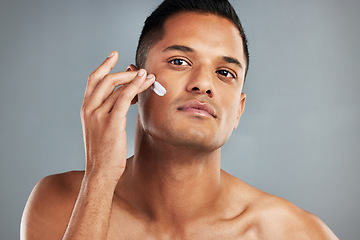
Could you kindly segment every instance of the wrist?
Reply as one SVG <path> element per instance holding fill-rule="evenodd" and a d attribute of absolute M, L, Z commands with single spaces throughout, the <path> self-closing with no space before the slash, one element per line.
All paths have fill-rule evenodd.
<path fill-rule="evenodd" d="M 88 188 L 92 189 L 93 188 L 106 190 L 106 191 L 110 190 L 114 191 L 117 184 L 120 178 L 121 177 L 114 177 L 109 174 L 97 172 L 89 172 L 85 171 L 85 174 L 83 180 L 83 184 Z"/>
<path fill-rule="evenodd" d="M 91 179 L 95 179 L 102 182 L 114 182 L 114 184 L 117 184 L 121 177 L 125 169 L 125 167 L 116 167 L 110 165 L 112 164 L 102 164 L 102 166 L 95 164 L 86 164 L 85 173 L 85 177 Z"/>

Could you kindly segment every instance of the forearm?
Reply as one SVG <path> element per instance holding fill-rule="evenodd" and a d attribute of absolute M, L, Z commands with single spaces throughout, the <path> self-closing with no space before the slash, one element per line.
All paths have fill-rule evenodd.
<path fill-rule="evenodd" d="M 112 203 L 116 183 L 107 180 L 106 178 L 97 176 L 98 177 L 84 177 L 80 191 L 69 222 L 63 240 L 84 239 L 106 239 L 109 225 Z"/>
<path fill-rule="evenodd" d="M 118 59 L 118 53 L 114 51 L 89 77 L 81 110 L 81 114 L 85 145 L 86 155 L 86 167 L 85 174 L 79 194 L 64 236 L 62 240 L 77 239 L 106 239 L 109 225 L 112 204 L 115 188 L 126 166 L 126 155 L 127 145 L 125 128 L 126 124 L 126 115 L 131 104 L 136 103 L 136 95 L 146 90 L 154 83 L 155 79 L 154 75 L 147 75 L 145 69 L 110 74 L 111 69 L 114 67 Z M 120 87 L 113 91 L 116 86 Z"/>

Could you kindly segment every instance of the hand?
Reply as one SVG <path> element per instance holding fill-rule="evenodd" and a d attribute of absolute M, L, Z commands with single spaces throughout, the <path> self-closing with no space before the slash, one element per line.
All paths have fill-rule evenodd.
<path fill-rule="evenodd" d="M 129 109 L 130 105 L 136 103 L 138 94 L 151 86 L 155 80 L 155 76 L 151 74 L 147 75 L 146 71 L 142 69 L 138 71 L 129 71 L 109 74 L 118 61 L 118 54 L 115 50 L 89 77 L 81 110 L 81 115 L 86 157 L 86 161 L 85 176 L 93 176 L 104 177 L 108 180 L 112 180 L 117 183 L 125 169 L 127 154 L 126 125 L 126 116 Z M 120 87 L 114 91 L 116 85 Z"/>

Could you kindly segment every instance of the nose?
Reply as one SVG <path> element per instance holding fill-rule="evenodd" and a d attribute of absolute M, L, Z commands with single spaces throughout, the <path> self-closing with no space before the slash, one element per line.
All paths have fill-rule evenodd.
<path fill-rule="evenodd" d="M 211 71 L 204 68 L 202 68 L 193 72 L 187 85 L 187 91 L 192 93 L 199 94 L 204 94 L 212 98 L 214 95 L 214 90 L 213 79 L 214 77 Z"/>

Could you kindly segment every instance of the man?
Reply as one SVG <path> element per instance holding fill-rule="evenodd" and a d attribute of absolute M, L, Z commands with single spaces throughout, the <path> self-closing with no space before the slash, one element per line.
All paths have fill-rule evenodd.
<path fill-rule="evenodd" d="M 244 109 L 246 96 L 242 90 L 249 63 L 246 38 L 235 12 L 227 0 L 165 0 L 146 21 L 138 46 L 136 65 L 129 65 L 128 71 L 109 74 L 119 57 L 115 50 L 89 77 L 81 112 L 86 154 L 85 172 L 70 172 L 47 177 L 39 182 L 29 198 L 22 220 L 21 235 L 23 239 L 275 239 L 338 239 L 324 223 L 313 215 L 300 209 L 283 199 L 270 195 L 252 187 L 220 169 L 221 148 L 238 124 Z M 138 102 L 138 109 L 134 157 L 126 158 L 126 115 L 130 105 Z M 165 96 L 159 96 L 150 89 L 155 80 L 167 89 Z"/>

